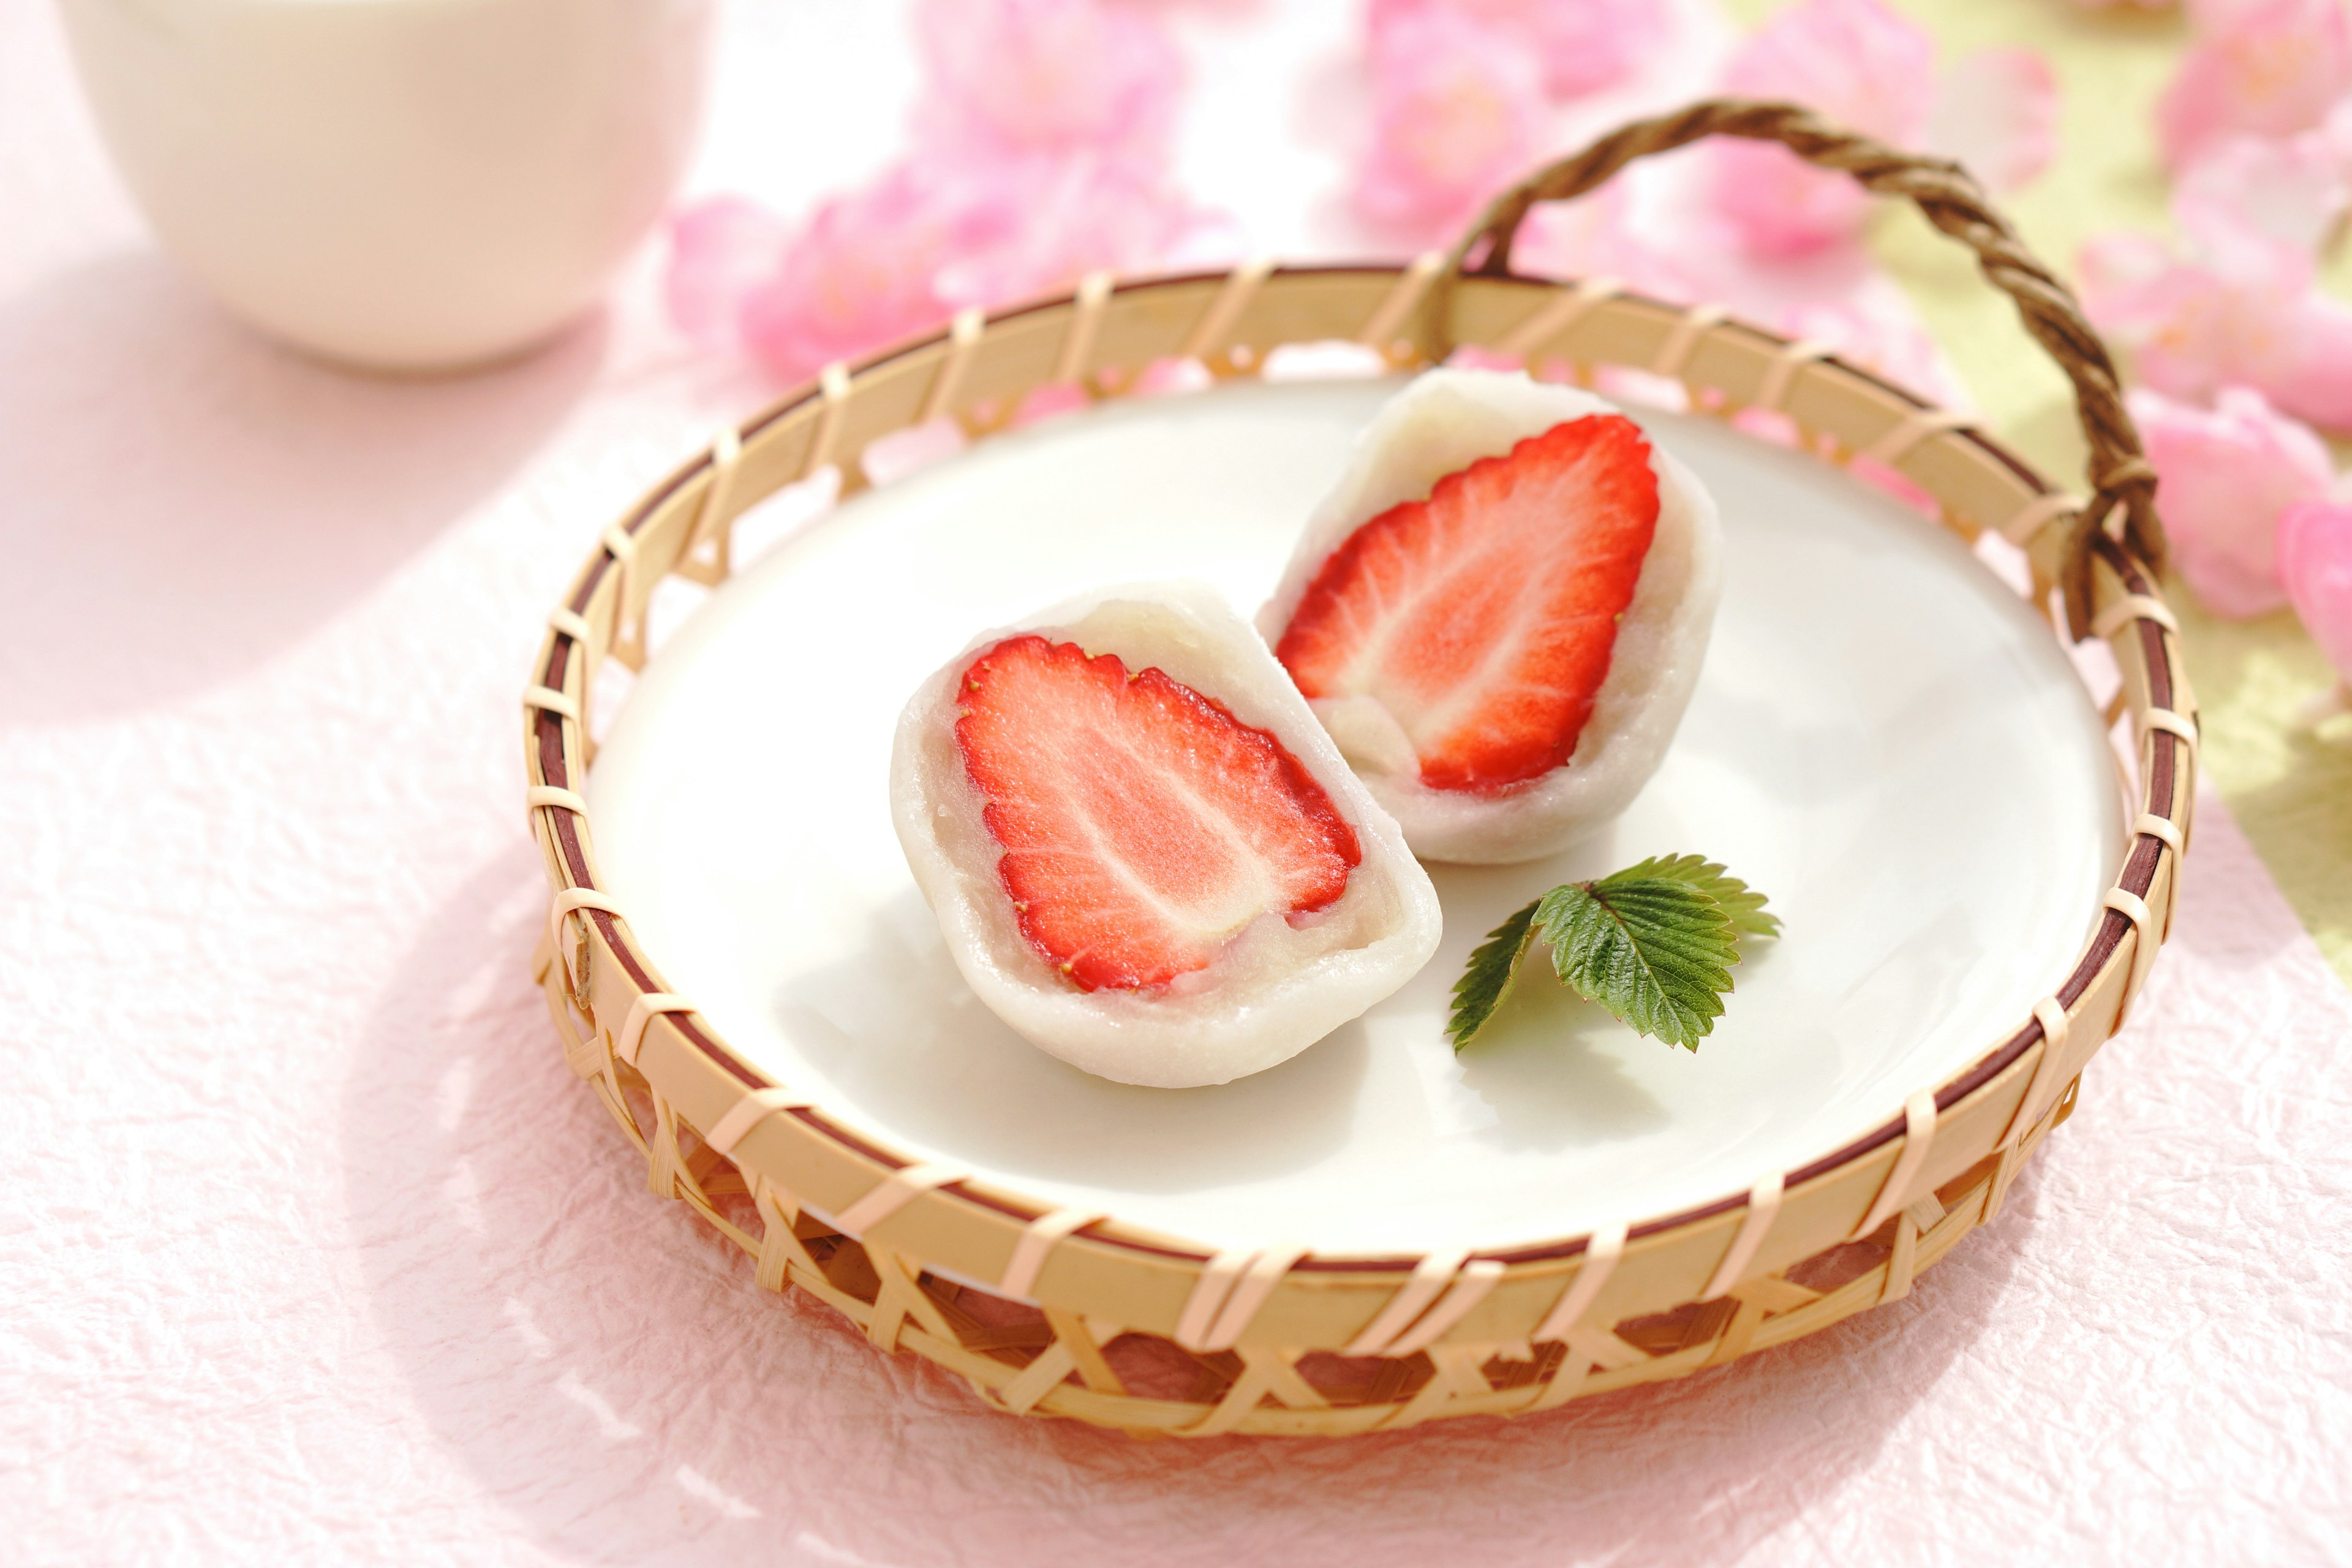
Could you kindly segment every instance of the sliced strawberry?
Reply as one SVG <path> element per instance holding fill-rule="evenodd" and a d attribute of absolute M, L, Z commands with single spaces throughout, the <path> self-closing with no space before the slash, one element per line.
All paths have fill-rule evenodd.
<path fill-rule="evenodd" d="M 1223 705 L 1150 667 L 1130 678 L 1120 659 L 1030 634 L 1003 640 L 979 656 L 964 672 L 956 736 L 969 777 L 985 798 L 984 822 L 1003 850 L 997 869 L 1029 943 L 1082 989 L 1150 987 L 1206 966 L 1245 925 L 1268 910 L 1297 918 L 1328 907 L 1340 897 L 1360 856 L 1357 837 L 1303 765 L 1268 731 L 1241 723 Z"/>
<path fill-rule="evenodd" d="M 1412 742 L 1424 785 L 1442 790 L 1496 792 L 1540 776 L 1570 758 L 1609 669 L 1618 621 L 1631 601 L 1659 518 L 1659 492 L 1647 438 L 1631 420 L 1613 413 L 1572 419 L 1440 479 L 1425 500 L 1404 502 L 1359 526 L 1320 565 L 1276 646 L 1277 656 L 1309 699 L 1370 697 L 1385 707 Z"/>

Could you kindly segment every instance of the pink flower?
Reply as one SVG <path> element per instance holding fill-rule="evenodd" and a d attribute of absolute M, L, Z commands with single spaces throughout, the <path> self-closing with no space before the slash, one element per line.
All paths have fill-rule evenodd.
<path fill-rule="evenodd" d="M 959 250 L 993 239 L 990 207 L 929 164 L 900 164 L 866 188 L 823 202 L 764 279 L 743 294 L 737 318 L 743 342 L 755 355 L 788 379 L 812 374 L 834 360 L 851 359 L 942 322 L 956 308 L 939 288 L 939 272 Z"/>
<path fill-rule="evenodd" d="M 2198 203 L 2192 185 L 2177 211 L 2189 245 L 2183 254 L 2146 235 L 2120 234 L 2095 239 L 2083 248 L 2077 265 L 2083 305 L 2095 326 L 2132 351 L 2137 373 L 2147 385 L 2171 396 L 2200 400 L 2226 383 L 2252 386 L 2285 412 L 2329 428 L 2352 428 L 2352 309 L 2318 292 L 2310 254 L 2243 227 L 2221 203 Z"/>
<path fill-rule="evenodd" d="M 783 377 L 797 378 L 936 327 L 965 305 L 996 306 L 1067 287 L 1093 269 L 1127 271 L 1230 258 L 1236 247 L 1222 221 L 1185 202 L 1160 175 L 1133 162 L 1083 155 L 965 161 L 941 158 L 894 165 L 866 188 L 825 200 L 796 233 L 748 204 L 727 198 L 692 208 L 676 222 L 667 292 L 673 319 L 704 340 L 731 334 Z"/>
<path fill-rule="evenodd" d="M 1228 224 L 1185 201 L 1166 174 L 1166 155 L 1183 77 L 1181 58 L 1163 22 L 1136 7 L 1095 0 L 919 0 L 915 24 L 928 77 L 916 115 L 919 151 L 857 190 L 827 198 L 797 227 L 736 198 L 705 202 L 676 218 L 665 293 L 671 316 L 688 334 L 705 342 L 731 337 L 784 376 L 800 377 L 939 326 L 964 306 L 993 307 L 1060 289 L 1096 269 L 1124 271 L 1227 259 L 1237 248 Z"/>
<path fill-rule="evenodd" d="M 1221 265 L 1238 258 L 1241 237 L 1229 218 L 1190 203 L 1160 172 L 1131 160 L 1079 156 L 998 161 L 973 171 L 955 250 L 936 274 L 939 292 L 957 308 L 970 304 L 993 307 L 1066 289 L 1094 270 L 1131 271 Z"/>
<path fill-rule="evenodd" d="M 1539 60 L 1548 91 L 1556 97 L 1572 97 L 1605 87 L 1626 77 L 1665 31 L 1669 11 L 1656 0 L 1370 0 L 1367 26 L 1374 54 L 1380 51 L 1385 33 L 1405 18 L 1433 12 L 1451 12 L 1513 37 Z"/>
<path fill-rule="evenodd" d="M 2267 238 L 2301 251 L 2317 253 L 2352 202 L 2352 99 L 2338 105 L 2318 127 L 2278 140 L 2233 133 L 2208 142 L 2178 176 L 2171 207 L 2184 230 L 2193 235 L 2217 235 L 2233 228 Z"/>
<path fill-rule="evenodd" d="M 1559 278 L 1614 277 L 1636 291 L 1669 303 L 1693 304 L 1708 290 L 1711 280 L 1702 275 L 1710 246 L 1704 242 L 1672 247 L 1637 226 L 1634 197 L 1639 179 L 1656 171 L 1671 175 L 1684 173 L 1688 165 L 1654 164 L 1610 182 L 1573 202 L 1539 204 L 1527 215 L 1514 249 L 1514 268 L 1525 274 Z M 1697 237 L 1681 222 L 1672 222 L 1689 237 Z"/>
<path fill-rule="evenodd" d="M 1727 65 L 1722 85 L 1734 95 L 1800 101 L 1835 122 L 1900 146 L 1925 146 L 1961 161 L 1995 190 L 2013 189 L 2037 175 L 2053 157 L 2057 109 L 2055 83 L 2044 60 L 2030 49 L 1990 50 L 1961 60 L 1938 82 L 1933 40 L 1924 28 L 1873 0 L 1807 0 L 1780 14 L 1745 40 Z M 1857 239 L 1872 199 L 1844 174 L 1813 168 L 1778 145 L 1735 143 L 1713 147 L 1713 201 L 1751 256 L 1780 259 L 1817 253 Z"/>
<path fill-rule="evenodd" d="M 790 237 L 789 226 L 766 209 L 740 197 L 722 196 L 705 200 L 674 216 L 669 226 L 670 260 L 664 285 L 665 300 L 673 321 L 690 337 L 708 346 L 733 342 L 743 299 L 777 267 Z"/>
<path fill-rule="evenodd" d="M 2219 615 L 2241 618 L 2262 614 L 2284 604 L 2276 552 L 2281 515 L 2300 503 L 2326 500 L 2334 478 L 2326 448 L 2309 428 L 2275 412 L 2259 392 L 2231 385 L 2221 389 L 2211 410 L 2199 409 L 2141 388 L 2132 391 L 2127 401 L 2158 478 L 2158 503 L 2175 563 L 2200 601 Z"/>
<path fill-rule="evenodd" d="M 2055 79 L 2045 58 L 2030 48 L 1987 49 L 1958 60 L 1942 78 L 1924 134 L 1926 147 L 1961 163 L 1990 190 L 1998 193 L 2018 190 L 2039 176 L 2056 157 L 2059 102 Z"/>
<path fill-rule="evenodd" d="M 2344 681 L 2352 684 L 2352 506 L 2338 501 L 2309 500 L 2290 505 L 2280 514 L 2276 533 L 2277 571 L 2287 597 L 2304 625 Z"/>
<path fill-rule="evenodd" d="M 1097 0 L 922 0 L 913 22 L 929 78 L 916 122 L 925 143 L 966 154 L 1079 152 L 1127 154 L 1163 152 L 1172 128 L 1184 76 L 1182 56 L 1163 24 L 1150 15 Z"/>
<path fill-rule="evenodd" d="M 1541 205 L 1530 213 L 1514 252 L 1514 266 L 1523 273 L 1558 277 L 1614 276 L 1636 291 L 1674 305 L 1712 300 L 1791 338 L 1822 342 L 1844 359 L 1942 405 L 1967 406 L 1966 391 L 1907 297 L 1856 247 L 1773 266 L 1759 265 L 1708 235 L 1708 216 L 1664 201 L 1642 223 L 1631 184 L 1617 181 L 1576 202 Z"/>
<path fill-rule="evenodd" d="M 2278 139 L 2317 125 L 2352 86 L 2352 21 L 2339 0 L 2235 0 L 2198 7 L 2197 21 L 2210 31 L 2189 52 L 2155 110 L 2158 134 L 2168 165 L 2178 170 L 2207 144 L 2232 132 Z"/>
<path fill-rule="evenodd" d="M 1871 0 L 1806 0 L 1775 16 L 1744 41 L 1727 68 L 1723 86 L 1736 96 L 1801 101 L 1835 122 L 1902 146 L 1916 143 L 1935 97 L 1934 43 L 1924 29 Z M 1799 256 L 1853 238 L 1861 228 L 1872 198 L 1844 174 L 1814 168 L 1778 145 L 1740 142 L 1714 147 L 1713 201 L 1753 253 L 1768 257 Z"/>
<path fill-rule="evenodd" d="M 1358 173 L 1353 200 L 1364 216 L 1418 239 L 1437 239 L 1458 228 L 1494 193 L 1526 171 L 1533 158 L 1547 111 L 1538 66 L 1516 37 L 1447 8 L 1427 7 L 1393 16 L 1375 34 L 1371 72 L 1375 118 L 1371 146 Z"/>

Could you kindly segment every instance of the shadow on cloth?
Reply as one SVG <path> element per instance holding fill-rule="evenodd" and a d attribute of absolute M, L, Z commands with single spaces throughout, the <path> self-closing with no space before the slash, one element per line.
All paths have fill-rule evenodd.
<path fill-rule="evenodd" d="M 135 709 L 213 685 L 263 662 L 371 589 L 511 475 L 584 391 L 603 355 L 604 327 L 592 320 L 534 356 L 466 377 L 390 380 L 327 368 L 239 328 L 153 253 L 120 255 L 66 273 L 0 306 L 0 543 L 12 563 L 11 613 L 0 624 L 0 721 L 50 721 Z"/>
<path fill-rule="evenodd" d="M 654 1200 L 605 1112 L 567 1072 L 526 965 L 545 899 L 536 856 L 521 846 L 489 863 L 433 920 L 394 971 L 342 1101 L 345 1199 L 377 1320 L 431 1430 L 548 1549 L 583 1563 L 792 1562 L 864 1564 L 1345 1562 L 1367 1565 L 1474 1557 L 1483 1564 L 1728 1562 L 1864 1468 L 1906 1413 L 1981 1333 L 2010 1281 L 2036 1206 L 2032 1166 L 1997 1228 L 1968 1239 L 1902 1302 L 1700 1376 L 1596 1399 L 1517 1423 L 1478 1418 L 1348 1440 L 1137 1441 L 1066 1422 L 1011 1419 L 985 1409 L 959 1380 L 912 1356 L 884 1357 L 821 1304 L 758 1291 L 748 1261 L 680 1205 Z"/>

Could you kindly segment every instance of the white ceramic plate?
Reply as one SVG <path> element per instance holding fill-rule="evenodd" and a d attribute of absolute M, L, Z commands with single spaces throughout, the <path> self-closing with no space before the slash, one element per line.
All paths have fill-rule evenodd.
<path fill-rule="evenodd" d="M 1820 1157 L 1896 1113 L 1906 1094 L 1950 1078 L 2020 1024 L 2071 967 L 2116 870 L 2123 835 L 2114 766 L 2092 706 L 2049 629 L 1948 533 L 1832 468 L 1698 418 L 1642 416 L 1714 489 L 1726 522 L 1726 594 L 1703 679 L 1668 762 L 1623 818 L 1574 852 L 1519 868 L 1436 869 L 1447 928 L 1437 959 L 1399 994 L 1279 1068 L 1222 1088 L 1156 1091 L 1095 1079 L 1027 1046 L 974 1001 L 949 959 L 891 834 L 885 784 L 892 727 L 907 694 L 975 633 L 1100 582 L 1187 574 L 1219 584 L 1246 616 L 1274 585 L 1298 526 L 1393 382 L 1240 384 L 1182 399 L 1115 405 L 1001 437 L 850 502 L 737 574 L 670 639 L 628 695 L 588 782 L 602 868 L 649 955 L 740 1055 L 910 1156 L 950 1162 L 1051 1205 L 1093 1209 L 1217 1247 L 1306 1242 L 1326 1256 L 1529 1243 L 1683 1210 Z M 1546 888 L 1658 852 L 1700 850 L 1769 893 L 1787 934 L 1751 950 L 1725 1017 L 1696 1055 L 1634 1036 L 1546 978 L 1525 988 L 1475 1050 L 1457 1059 L 1440 1034 L 1446 996 L 1470 949 L 1506 914 Z"/>

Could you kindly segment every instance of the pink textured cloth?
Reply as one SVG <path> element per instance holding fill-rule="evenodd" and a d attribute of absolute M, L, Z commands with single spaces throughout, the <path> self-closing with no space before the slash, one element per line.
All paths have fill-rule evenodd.
<path fill-rule="evenodd" d="M 2351 1102 L 2342 1064 L 2352 1006 L 2215 800 L 2204 802 L 2179 930 L 2128 1033 L 2092 1067 L 2080 1115 L 2049 1142 L 2003 1214 L 1893 1307 L 1722 1370 L 1512 1425 L 1479 1420 L 1362 1440 L 1138 1443 L 1073 1426 L 1002 1418 L 927 1364 L 879 1356 L 823 1308 L 756 1291 L 747 1265 L 676 1205 L 653 1201 L 602 1112 L 568 1076 L 523 967 L 544 893 L 521 826 L 517 696 L 542 614 L 617 504 L 752 391 L 663 346 L 639 276 L 614 311 L 527 364 L 459 383 L 366 383 L 306 364 L 228 325 L 148 247 L 78 110 L 46 6 L 0 12 L 0 526 L 12 572 L 0 638 L 0 993 L 11 1090 L 0 1102 L 0 1557 L 11 1563 L 2312 1563 L 2352 1557 Z M 800 112 L 773 91 L 722 100 L 713 160 L 743 159 L 752 100 Z M 793 26 L 880 26 L 841 6 L 806 8 Z"/>

